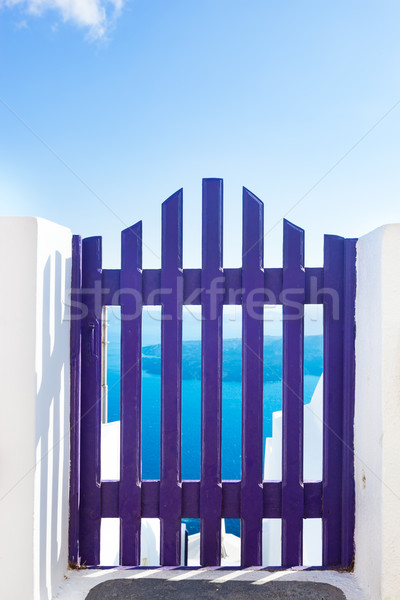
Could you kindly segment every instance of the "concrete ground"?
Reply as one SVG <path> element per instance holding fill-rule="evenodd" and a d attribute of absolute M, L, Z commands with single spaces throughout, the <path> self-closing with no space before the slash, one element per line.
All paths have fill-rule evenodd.
<path fill-rule="evenodd" d="M 196 597 L 200 600 L 240 600 L 251 594 L 253 600 L 279 600 L 366 600 L 353 574 L 331 571 L 294 569 L 273 572 L 260 568 L 237 570 L 211 568 L 185 569 L 179 568 L 91 569 L 67 572 L 63 583 L 53 600 L 110 600 L 114 598 L 121 600 L 157 600 L 161 598 L 168 600 L 192 600 Z"/>

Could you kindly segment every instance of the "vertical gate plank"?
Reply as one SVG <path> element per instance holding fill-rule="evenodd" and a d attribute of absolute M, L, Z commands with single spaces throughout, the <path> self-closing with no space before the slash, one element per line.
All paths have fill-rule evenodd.
<path fill-rule="evenodd" d="M 81 372 L 82 378 L 81 401 L 81 486 L 80 509 L 80 553 L 82 563 L 88 565 L 98 565 L 100 560 L 100 527 L 101 521 L 100 488 L 101 477 L 100 468 L 101 402 L 101 278 L 102 259 L 101 236 L 83 239 L 82 274 L 82 301 L 87 309 L 87 316 L 83 319 L 82 328 L 82 361 Z"/>
<path fill-rule="evenodd" d="M 355 306 L 356 284 L 356 239 L 345 239 L 344 244 L 344 362 L 343 385 L 343 501 L 342 511 L 343 513 L 342 530 L 342 567 L 350 567 L 354 557 L 354 532 L 355 510 L 354 469 L 354 408 L 355 386 Z"/>
<path fill-rule="evenodd" d="M 243 290 L 242 301 L 242 472 L 241 495 L 241 564 L 245 567 L 262 565 L 263 473 L 263 307 L 264 293 L 263 246 L 263 224 L 264 216 L 263 203 L 244 187 L 243 194 L 243 215 L 242 286 Z"/>
<path fill-rule="evenodd" d="M 181 475 L 181 415 L 182 393 L 182 313 L 183 291 L 182 250 L 182 190 L 179 190 L 162 204 L 162 266 L 161 277 L 162 299 L 161 352 L 161 460 L 160 505 L 161 532 L 160 549 L 160 561 L 163 566 L 176 566 L 180 564 L 181 550 L 181 494 L 182 490 Z"/>
<path fill-rule="evenodd" d="M 201 469 L 200 502 L 201 531 L 200 542 L 200 562 L 202 566 L 219 566 L 221 561 L 221 519 L 222 497 L 221 468 L 222 408 L 222 324 L 223 296 L 220 289 L 223 275 L 222 266 L 223 228 L 222 214 L 223 208 L 223 182 L 219 179 L 203 179 L 202 218 L 202 318 L 201 373 Z"/>
<path fill-rule="evenodd" d="M 287 567 L 301 565 L 303 558 L 303 527 L 304 505 L 303 470 L 303 422 L 304 400 L 304 312 L 305 286 L 304 249 L 304 231 L 284 219 L 283 244 L 283 288 L 284 292 L 283 307 L 283 368 L 282 445 L 282 566 Z M 298 307 L 292 304 L 298 302 Z"/>
<path fill-rule="evenodd" d="M 344 274 L 343 270 L 344 262 L 344 239 L 337 236 L 326 235 L 324 246 L 324 348 L 323 371 L 324 380 L 323 405 L 323 565 L 333 567 L 341 564 L 342 496 L 343 400 L 343 305 Z"/>
<path fill-rule="evenodd" d="M 69 532 L 69 561 L 76 565 L 79 560 L 79 506 L 80 484 L 80 426 L 81 404 L 81 312 L 79 306 L 81 299 L 82 273 L 82 242 L 80 236 L 74 235 L 72 239 L 71 307 L 70 312 L 71 321 L 70 334 L 70 377 L 71 381 L 70 398 L 70 492 L 69 497 L 70 509 Z"/>
<path fill-rule="evenodd" d="M 135 566 L 140 564 L 141 500 L 141 356 L 142 302 L 141 298 L 142 288 L 142 223 L 138 222 L 133 226 L 123 231 L 121 237 L 121 264 L 120 287 L 121 319 L 121 446 L 119 508 L 120 518 L 120 564 L 124 566 Z"/>

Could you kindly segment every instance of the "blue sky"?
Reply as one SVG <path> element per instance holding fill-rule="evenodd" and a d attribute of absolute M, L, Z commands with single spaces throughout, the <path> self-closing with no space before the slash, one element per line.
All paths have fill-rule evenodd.
<path fill-rule="evenodd" d="M 201 177 L 224 177 L 225 266 L 240 266 L 241 189 L 244 184 L 265 202 L 265 239 L 267 266 L 280 265 L 282 216 L 305 228 L 307 265 L 320 265 L 324 232 L 353 237 L 360 236 L 386 222 L 400 222 L 399 134 L 400 130 L 399 32 L 400 3 L 392 1 L 363 1 L 177 0 L 0 0 L 0 214 L 33 215 L 53 220 L 82 235 L 104 235 L 104 266 L 119 267 L 120 230 L 142 218 L 144 227 L 145 267 L 159 266 L 161 202 L 180 187 L 184 188 L 184 266 L 200 266 Z"/>

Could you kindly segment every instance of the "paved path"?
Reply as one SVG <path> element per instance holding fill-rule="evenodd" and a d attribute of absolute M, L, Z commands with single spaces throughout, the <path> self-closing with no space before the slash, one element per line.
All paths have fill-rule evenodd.
<path fill-rule="evenodd" d="M 346 600 L 344 593 L 337 588 L 325 583 L 301 582 L 285 582 L 271 581 L 261 585 L 256 585 L 252 582 L 246 581 L 223 581 L 219 582 L 203 580 L 190 580 L 172 581 L 148 578 L 133 580 L 122 579 L 106 581 L 93 588 L 86 597 L 87 600 L 248 600 L 249 596 L 253 600 Z"/>

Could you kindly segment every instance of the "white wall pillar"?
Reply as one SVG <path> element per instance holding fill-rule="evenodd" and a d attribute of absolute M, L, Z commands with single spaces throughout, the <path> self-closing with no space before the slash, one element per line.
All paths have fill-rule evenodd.
<path fill-rule="evenodd" d="M 356 498 L 356 527 L 355 536 L 356 554 L 355 565 L 356 573 L 370 600 L 398 600 L 400 596 L 400 225 L 388 225 L 378 229 L 360 239 L 357 246 L 356 348 L 355 462 Z"/>
<path fill-rule="evenodd" d="M 68 302 L 71 274 L 71 231 L 40 218 L 0 218 L 0 430 L 0 597 L 9 600 L 49 600 L 61 582 L 67 566 L 69 446 L 69 317 Z"/>

